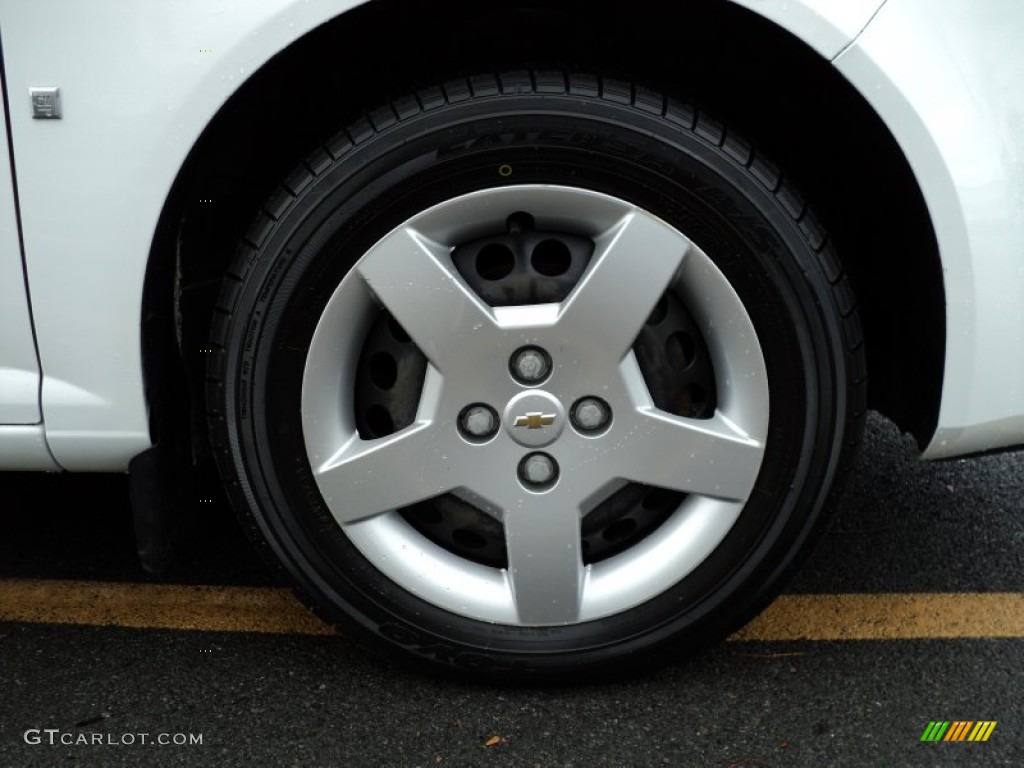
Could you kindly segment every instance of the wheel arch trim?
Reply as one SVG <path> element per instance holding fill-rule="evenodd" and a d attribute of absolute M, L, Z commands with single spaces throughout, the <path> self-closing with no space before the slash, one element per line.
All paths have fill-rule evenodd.
<path fill-rule="evenodd" d="M 874 15 L 887 0 L 844 0 L 837 2 L 829 0 L 743 0 L 729 0 L 773 22 L 806 43 L 825 59 L 831 60 L 845 49 L 868 24 Z"/>
<path fill-rule="evenodd" d="M 984 62 L 1020 58 L 1010 34 L 991 25 L 993 16 L 974 9 L 967 0 L 953 0 L 947 13 L 934 13 L 927 0 L 889 0 L 862 35 L 834 61 L 837 68 L 865 98 L 895 138 L 914 173 L 929 210 L 943 268 L 946 321 L 946 354 L 937 427 L 922 457 L 936 459 L 1024 444 L 1024 390 L 1008 383 L 1024 381 L 1024 356 L 1009 351 L 1024 348 L 1024 270 L 1018 265 L 1024 249 L 1024 211 L 1014 202 L 1024 198 L 1024 137 L 1013 118 L 1024 110 L 1024 94 Z M 1001 19 L 1012 12 L 1024 23 L 1024 9 L 1002 2 Z"/>
<path fill-rule="evenodd" d="M 142 355 L 144 326 L 124 319 L 144 315 L 146 274 L 176 181 L 192 149 L 234 92 L 270 59 L 313 29 L 361 4 L 362 0 L 326 0 L 314 4 L 291 0 L 252 0 L 241 17 L 203 0 L 133 7 L 96 1 L 70 4 L 41 0 L 4 19 L 4 44 L 10 92 L 17 94 L 40 82 L 61 86 L 64 112 L 62 121 L 33 121 L 28 98 L 11 99 L 11 130 L 18 162 L 26 171 L 21 193 L 28 275 L 38 313 L 38 343 L 43 372 L 42 405 L 46 434 L 55 459 L 69 471 L 125 471 L 131 458 L 151 445 Z M 82 29 L 100 30 L 98 35 L 82 35 Z"/>

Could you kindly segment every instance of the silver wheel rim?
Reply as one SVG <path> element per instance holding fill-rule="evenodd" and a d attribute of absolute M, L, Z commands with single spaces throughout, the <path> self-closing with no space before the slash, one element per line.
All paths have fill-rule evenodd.
<path fill-rule="evenodd" d="M 692 572 L 727 537 L 753 488 L 760 470 L 768 428 L 769 396 L 764 359 L 752 322 L 728 280 L 695 243 L 661 219 L 623 200 L 583 189 L 546 185 L 522 185 L 483 190 L 448 200 L 420 213 L 386 235 L 361 258 L 333 292 L 315 330 L 304 369 L 301 408 L 305 447 L 322 498 L 347 537 L 374 566 L 402 588 L 454 614 L 489 622 L 523 626 L 568 625 L 621 613 L 661 594 Z M 591 237 L 596 247 L 587 271 L 562 303 L 490 308 L 463 281 L 450 258 L 454 246 L 503 227 L 509 214 L 527 210 L 541 227 Z M 631 346 L 658 300 L 668 289 L 681 299 L 700 326 L 716 375 L 718 404 L 711 419 L 688 419 L 655 408 Z M 393 315 L 428 359 L 427 370 L 414 423 L 387 437 L 363 440 L 356 426 L 352 381 L 364 339 L 381 306 Z M 687 494 L 683 502 L 657 529 L 630 548 L 598 563 L 583 564 L 579 524 L 587 512 L 629 481 Z M 502 521 L 509 567 L 487 567 L 450 552 L 419 533 L 395 510 L 451 492 Z M 518 381 L 509 371 L 509 358 L 525 346 L 548 350 L 552 360 L 550 376 L 535 385 Z M 485 440 L 467 440 L 457 425 L 466 406 L 477 403 L 491 404 L 502 423 L 496 434 Z M 571 425 L 566 410 L 588 395 L 606 403 L 613 416 L 604 430 L 591 433 Z M 527 455 L 540 451 L 556 460 L 558 476 L 545 486 L 530 486 L 516 469 Z M 524 442 L 522 427 L 529 412 L 555 418 L 532 435 Z"/>

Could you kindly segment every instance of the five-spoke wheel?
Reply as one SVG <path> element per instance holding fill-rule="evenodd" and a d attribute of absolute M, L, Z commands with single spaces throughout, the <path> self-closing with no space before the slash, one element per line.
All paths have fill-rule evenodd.
<path fill-rule="evenodd" d="M 320 318 L 306 361 L 302 400 L 304 438 L 316 483 L 335 519 L 360 551 L 393 581 L 445 610 L 481 620 L 531 626 L 585 621 L 625 611 L 659 594 L 688 574 L 719 544 L 739 514 L 757 479 L 769 423 L 768 382 L 757 335 L 740 301 L 720 271 L 686 236 L 650 213 L 608 195 L 562 186 L 514 185 L 471 193 L 440 203 L 404 222 L 369 249 L 337 288 Z M 585 240 L 588 265 L 562 301 L 489 306 L 461 275 L 452 255 L 461 249 L 480 248 L 469 269 L 488 274 L 496 234 L 502 236 L 509 220 L 530 220 L 532 227 L 503 236 L 511 261 L 510 282 L 533 267 L 540 246 L 528 248 L 542 231 L 541 244 Z M 410 387 L 417 406 L 411 422 L 384 434 L 365 428 L 340 394 L 354 390 L 365 329 L 383 309 L 427 360 L 425 375 L 406 383 L 393 376 L 375 384 L 385 391 Z M 689 357 L 674 361 L 668 348 L 660 354 L 658 376 L 684 375 L 698 346 L 705 348 L 715 375 L 717 409 L 705 418 L 678 415 L 656 406 L 633 347 L 644 328 L 671 321 L 651 314 L 667 294 L 686 307 L 703 335 L 688 338 Z M 584 549 L 581 526 L 627 484 L 640 485 L 645 493 L 676 492 L 678 504 L 658 526 L 631 537 L 631 547 L 593 563 Z M 424 535 L 399 513 L 447 494 L 499 525 L 507 562 L 492 568 L 464 555 L 460 548 Z"/>

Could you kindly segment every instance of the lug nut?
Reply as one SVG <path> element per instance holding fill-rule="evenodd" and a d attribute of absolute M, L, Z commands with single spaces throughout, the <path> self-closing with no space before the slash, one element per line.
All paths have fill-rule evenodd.
<path fill-rule="evenodd" d="M 514 377 L 522 383 L 527 384 L 535 384 L 547 378 L 551 369 L 551 359 L 545 351 L 537 347 L 522 347 L 513 354 L 510 363 L 510 369 Z"/>
<path fill-rule="evenodd" d="M 459 419 L 459 425 L 462 432 L 467 436 L 473 438 L 486 438 L 492 436 L 498 429 L 498 418 L 496 412 L 487 405 L 476 404 L 466 407 L 461 413 Z"/>
<path fill-rule="evenodd" d="M 585 397 L 580 399 L 574 404 L 571 413 L 573 423 L 579 430 L 590 432 L 601 430 L 607 425 L 611 417 L 611 410 L 607 403 L 597 397 Z"/>
<path fill-rule="evenodd" d="M 550 486 L 558 476 L 558 465 L 552 457 L 543 453 L 533 453 L 528 455 L 520 462 L 519 469 L 520 478 L 527 486 L 538 487 Z"/>

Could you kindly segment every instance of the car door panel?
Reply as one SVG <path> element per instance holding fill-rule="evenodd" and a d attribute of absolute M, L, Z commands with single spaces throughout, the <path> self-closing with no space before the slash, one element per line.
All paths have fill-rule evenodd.
<path fill-rule="evenodd" d="M 39 398 L 40 374 L 35 348 L 22 259 L 7 130 L 5 120 L 0 126 L 0 327 L 3 331 L 0 335 L 0 424 L 35 424 L 41 421 Z"/>

